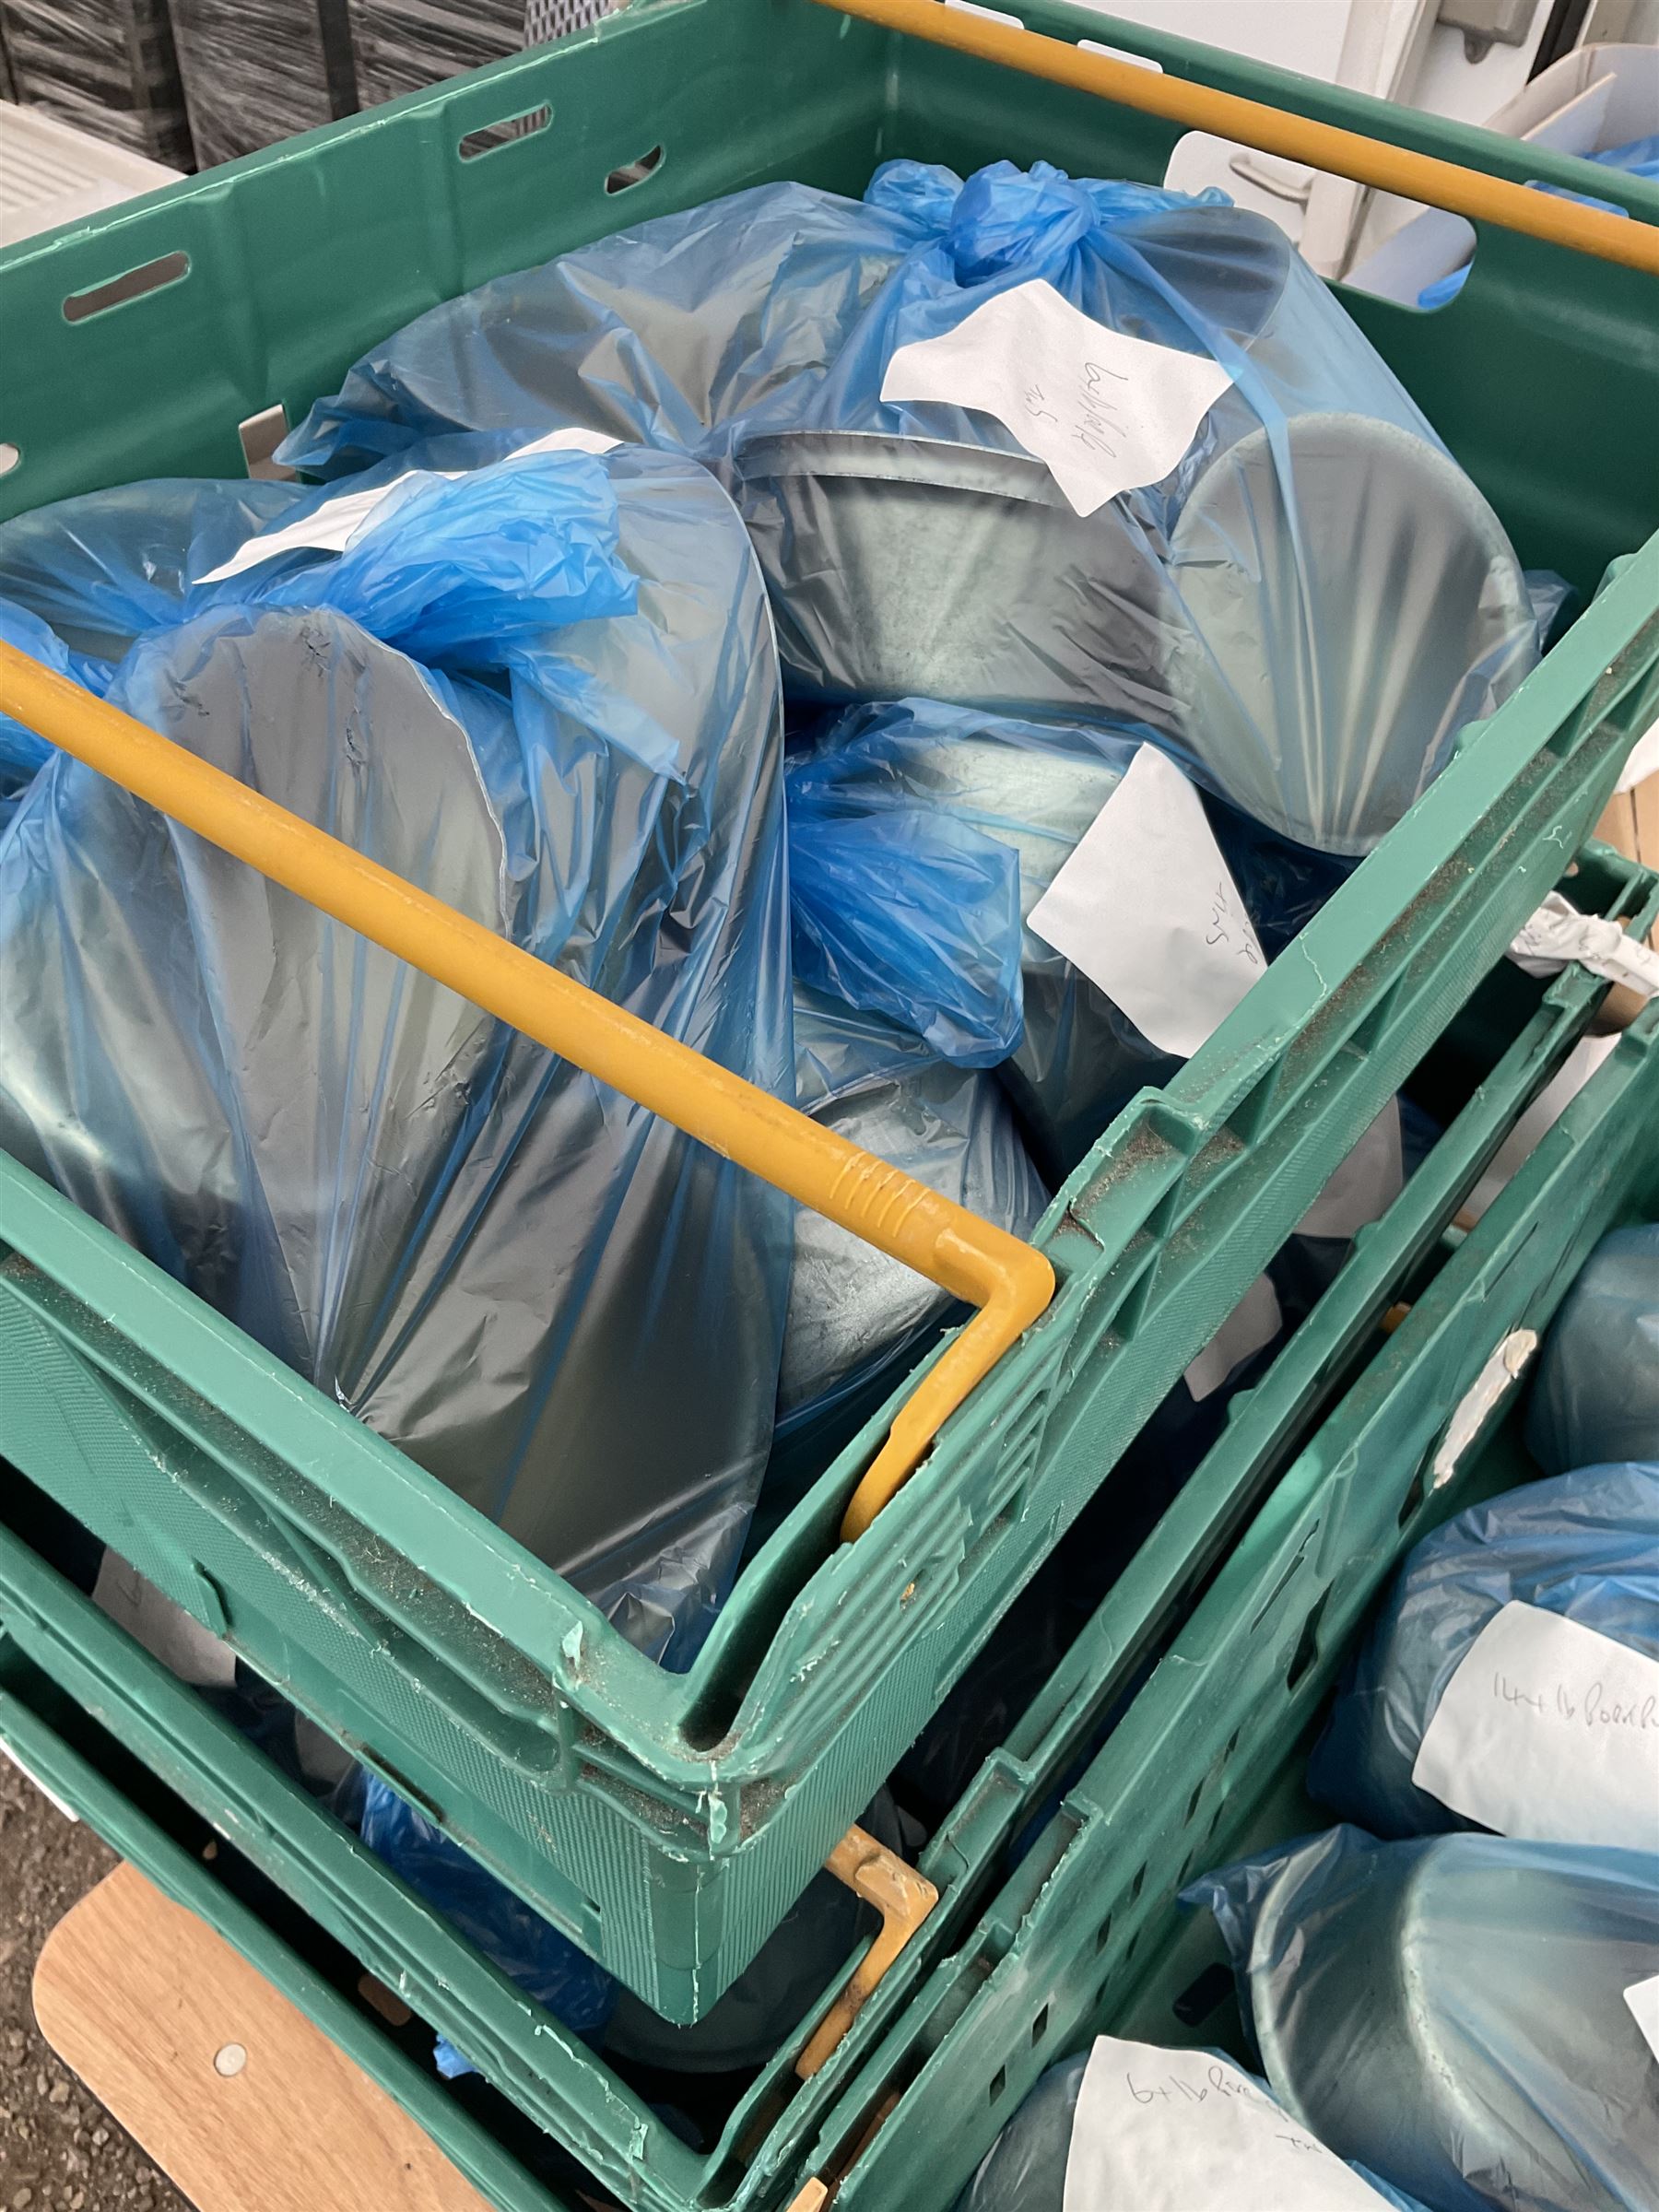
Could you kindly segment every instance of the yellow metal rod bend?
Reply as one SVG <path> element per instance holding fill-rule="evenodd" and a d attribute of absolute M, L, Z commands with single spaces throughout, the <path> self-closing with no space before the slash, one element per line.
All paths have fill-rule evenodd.
<path fill-rule="evenodd" d="M 1141 111 L 1384 191 L 1641 271 L 1659 276 L 1659 226 L 1560 198 L 1446 160 L 1387 144 L 1354 131 L 1305 118 L 1262 102 L 1081 50 L 1074 43 L 945 6 L 940 0 L 818 0 L 830 9 Z"/>
<path fill-rule="evenodd" d="M 602 997 L 25 654 L 0 641 L 0 710 L 177 821 L 750 1171 L 980 1309 L 909 1399 L 848 1508 L 842 1536 L 855 1537 L 914 1468 L 941 1425 L 1053 1299 L 1053 1273 L 1043 1254 Z"/>

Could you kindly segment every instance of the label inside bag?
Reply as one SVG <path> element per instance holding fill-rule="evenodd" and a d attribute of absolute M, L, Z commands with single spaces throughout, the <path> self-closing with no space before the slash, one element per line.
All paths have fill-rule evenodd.
<path fill-rule="evenodd" d="M 1076 309 L 1046 280 L 1033 279 L 991 297 L 949 333 L 899 347 L 888 362 L 880 394 L 884 402 L 937 402 L 993 415 L 1036 458 L 1044 462 L 1074 512 L 1087 516 L 1123 491 L 1159 482 L 1175 467 L 1191 444 L 1203 418 L 1232 382 L 1230 373 L 1207 355 L 1188 354 L 1112 330 Z"/>
<path fill-rule="evenodd" d="M 1184 1057 L 1196 1051 L 1243 996 L 1267 963 L 1197 794 L 1175 763 L 1150 745 L 1142 745 L 1123 779 L 1029 915 L 1029 927 L 1100 988 L 1159 1050 Z"/>
<path fill-rule="evenodd" d="M 1655 2059 L 1659 2062 L 1659 1974 L 1627 1989 L 1624 1993 L 1625 2000 Z"/>
<path fill-rule="evenodd" d="M 1064 2212 L 1374 2212 L 1387 2201 L 1288 2115 L 1267 2092 L 1229 2062 L 1202 2052 L 1174 2051 L 1103 2036 L 1092 2047 L 1075 2115 L 1065 2180 Z"/>
<path fill-rule="evenodd" d="M 1311 1238 L 1351 1240 L 1360 1228 L 1381 1218 L 1404 1189 L 1404 1164 L 1401 1124 L 1397 1100 L 1391 1100 L 1335 1171 L 1298 1226 L 1297 1234 Z"/>
<path fill-rule="evenodd" d="M 343 553 L 359 529 L 407 483 L 417 478 L 454 481 L 465 471 L 409 471 L 372 489 L 337 494 L 302 519 L 251 537 L 225 562 L 198 580 L 203 584 L 225 581 L 289 551 L 301 550 Z M 577 427 L 549 432 L 502 457 L 514 460 L 547 452 L 571 451 L 600 455 L 617 448 L 618 440 Z"/>
<path fill-rule="evenodd" d="M 1272 1280 L 1265 1274 L 1254 1280 L 1212 1339 L 1183 1372 L 1192 1399 L 1200 1403 L 1221 1386 L 1236 1366 L 1272 1342 L 1282 1327 L 1282 1312 Z"/>
<path fill-rule="evenodd" d="M 1462 1816 L 1507 1837 L 1659 1851 L 1659 1662 L 1548 1610 L 1512 1600 L 1488 1623 L 1455 1670 L 1423 1737 L 1412 1771 L 1414 1783 Z"/>
<path fill-rule="evenodd" d="M 1637 741 L 1627 759 L 1616 786 L 1616 794 L 1623 794 L 1633 791 L 1651 777 L 1659 776 L 1659 721 L 1656 721 Z"/>
<path fill-rule="evenodd" d="M 99 1608 L 182 1680 L 197 1687 L 233 1688 L 236 1680 L 235 1653 L 112 1550 L 105 1551 L 92 1595 Z"/>

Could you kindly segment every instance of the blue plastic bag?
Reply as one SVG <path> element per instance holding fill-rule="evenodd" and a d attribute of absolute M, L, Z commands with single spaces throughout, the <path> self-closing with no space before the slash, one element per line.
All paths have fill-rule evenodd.
<path fill-rule="evenodd" d="M 1468 1834 L 1384 1844 L 1345 1826 L 1205 1877 L 1183 1898 L 1214 1910 L 1234 1961 L 1242 2010 L 1274 2094 L 1330 2147 L 1442 2212 L 1652 2212 L 1659 2157 L 1656 2060 L 1624 1998 L 1626 1990 L 1659 1973 L 1659 1864 L 1648 1853 L 1534 1843 Z"/>
<path fill-rule="evenodd" d="M 1622 1465 L 1594 1467 L 1530 1484 L 1467 1512 L 1422 1540 L 1411 1552 L 1350 1670 L 1310 1765 L 1309 1789 L 1340 1814 L 1387 1838 L 1451 1831 L 1470 1824 L 1411 1782 L 1418 1751 L 1452 1677 L 1486 1625 L 1508 1604 L 1518 1602 L 1560 1616 L 1638 1652 L 1659 1658 L 1659 1465 Z"/>
<path fill-rule="evenodd" d="M 857 1018 L 797 989 L 795 1004 L 797 1102 L 814 1119 L 1016 1236 L 1028 1237 L 1045 1207 L 1048 1194 L 1025 1152 L 1006 1098 L 994 1078 L 942 1062 L 889 1027 Z M 799 1425 L 818 1425 L 842 1397 L 864 1388 L 874 1371 L 891 1375 L 953 1307 L 948 1294 L 817 1213 L 802 1210 L 796 1221 L 790 1308 L 779 1386 L 779 1434 Z"/>
<path fill-rule="evenodd" d="M 907 1032 L 869 1014 L 860 1014 L 796 984 L 794 1009 L 797 1104 L 812 1118 L 1016 1236 L 1030 1236 L 1049 1197 L 1025 1150 L 1006 1097 L 994 1076 L 951 1065 Z M 816 1212 L 801 1208 L 796 1217 L 790 1300 L 781 1368 L 772 1453 L 751 1535 L 750 1549 L 770 1533 L 959 1308 L 947 1293 Z"/>
<path fill-rule="evenodd" d="M 891 269 L 938 232 L 941 210 L 890 200 L 860 202 L 795 183 L 767 184 L 626 229 L 536 268 L 512 272 L 435 307 L 370 350 L 350 370 L 337 396 L 319 400 L 280 449 L 280 460 L 312 476 L 337 477 L 403 453 L 420 440 L 452 430 L 537 431 L 578 425 L 626 441 L 698 451 L 710 429 L 826 368 Z"/>
<path fill-rule="evenodd" d="M 1092 712 L 1155 727 L 1243 811 L 1322 851 L 1368 851 L 1445 762 L 1457 730 L 1502 701 L 1535 660 L 1536 627 L 1520 571 L 1497 520 L 1364 336 L 1272 224 L 1223 201 L 995 163 L 964 183 L 949 171 L 900 160 L 879 169 L 861 203 L 779 184 L 645 225 L 435 309 L 367 355 L 282 449 L 295 465 L 333 470 L 443 427 L 582 428 L 695 451 L 730 481 L 754 536 L 776 610 L 786 680 L 801 696 L 834 700 L 931 696 L 1023 712 Z M 897 352 L 951 332 L 990 301 L 1034 284 L 1100 326 L 1112 359 L 1100 371 L 1159 390 L 1157 356 L 1117 357 L 1123 340 L 1218 365 L 1226 381 L 1173 467 L 1147 457 L 1126 489 L 1082 514 L 976 390 L 956 402 L 882 400 Z M 1032 335 L 1032 374 L 1049 359 Z"/>
<path fill-rule="evenodd" d="M 1567 1295 L 1547 1335 L 1537 1367 L 1528 1410 L 1526 1438 L 1529 1450 L 1548 1474 L 1606 1461 L 1659 1460 L 1659 1223 L 1615 1230 L 1598 1243 Z"/>
<path fill-rule="evenodd" d="M 35 774 L 0 840 L 0 1143 L 570 1577 L 644 1650 L 687 1665 L 731 1578 L 770 1447 L 789 1275 L 790 1206 L 782 1196 L 59 756 Z M 0 571 L 83 651 L 97 633 L 114 653 L 110 699 L 683 1041 L 786 1098 L 793 1083 L 777 677 L 765 601 L 742 528 L 708 473 L 675 455 L 507 453 L 512 441 L 459 439 L 327 496 L 278 486 L 256 562 L 213 580 L 234 551 L 225 488 L 162 486 L 147 526 L 138 488 L 69 502 L 0 531 Z M 367 491 L 390 495 L 328 554 L 268 531 L 322 533 Z"/>
<path fill-rule="evenodd" d="M 791 747 L 786 771 L 795 971 L 808 983 L 860 1010 L 902 1025 L 963 1067 L 1000 1065 L 1041 1172 L 1057 1183 L 1138 1088 L 1167 1080 L 1182 1063 L 1157 1049 L 1101 991 L 1027 925 L 1025 921 L 1146 743 L 1145 732 L 999 715 L 915 698 L 890 705 L 850 708 Z M 1278 951 L 1339 880 L 1339 870 L 1221 809 L 1222 843 L 1267 951 Z"/>
<path fill-rule="evenodd" d="M 1091 2053 L 1086 2050 L 1060 2062 L 1044 2073 L 983 2159 L 955 2207 L 955 2212 L 1146 2212 L 1145 2197 L 1067 2188 L 1067 2169 L 1076 2116 Z M 1221 2190 L 1205 2199 L 1184 2198 L 1180 2212 L 1278 2212 L 1277 2201 L 1252 2193 L 1250 2175 L 1235 2172 Z M 1359 2179 L 1374 2193 L 1377 2203 L 1402 2212 L 1424 2212 L 1416 2203 L 1360 2167 L 1354 2168 Z M 1232 2066 L 1218 2051 L 1199 2054 L 1185 2051 L 1170 2055 L 1185 2068 L 1200 2054 Z M 1171 2126 L 1181 2127 L 1179 2099 Z"/>
<path fill-rule="evenodd" d="M 359 1830 L 364 1843 L 518 1985 L 584 2041 L 598 2044 L 616 2003 L 618 1989 L 612 1977 L 542 1918 L 377 1775 L 365 1773 Z M 448 2080 L 475 2072 L 474 2063 L 441 2036 L 434 2053 L 439 2073 Z"/>
<path fill-rule="evenodd" d="M 135 639 L 179 620 L 193 574 L 205 573 L 229 557 L 249 538 L 314 503 L 317 495 L 294 483 L 170 477 L 123 486 L 30 511 L 0 524 L 0 602 L 12 602 L 49 626 L 69 649 L 72 674 L 101 697 L 118 661 Z"/>
<path fill-rule="evenodd" d="M 1583 157 L 1595 163 L 1641 179 L 1659 179 L 1659 133 Z M 1472 260 L 1422 288 L 1418 297 L 1418 307 L 1430 311 L 1445 305 L 1462 290 L 1472 267 Z M 1629 211 L 1618 204 L 1556 186 L 1535 182 L 1532 188 L 1618 216 L 1627 216 Z"/>
<path fill-rule="evenodd" d="M 4 823 L 12 803 L 51 755 L 52 749 L 36 733 L 6 715 L 0 713 L 0 824 Z M 72 675 L 69 651 L 45 623 L 26 609 L 0 601 L 0 641 L 26 653 L 58 675 Z"/>

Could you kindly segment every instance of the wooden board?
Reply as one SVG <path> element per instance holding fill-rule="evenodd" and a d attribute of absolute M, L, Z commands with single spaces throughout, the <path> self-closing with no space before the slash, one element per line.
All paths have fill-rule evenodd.
<path fill-rule="evenodd" d="M 1653 869 L 1659 869 L 1659 775 L 1647 778 L 1631 791 L 1614 796 L 1596 828 L 1595 835 L 1619 852 Z M 1659 948 L 1659 925 L 1655 926 L 1649 941 Z"/>
<path fill-rule="evenodd" d="M 47 2042 L 203 2212 L 490 2212 L 487 2204 L 398 2105 L 204 1922 L 169 1900 L 131 1866 L 123 1865 L 76 1905 L 47 1937 L 33 1979 L 35 2014 Z"/>

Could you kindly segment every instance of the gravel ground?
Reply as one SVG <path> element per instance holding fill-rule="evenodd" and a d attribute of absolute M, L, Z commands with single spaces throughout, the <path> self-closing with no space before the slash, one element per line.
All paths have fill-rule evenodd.
<path fill-rule="evenodd" d="M 192 2212 L 187 2201 L 150 2165 L 145 2153 L 53 2055 L 36 2028 L 29 1994 L 34 1964 L 44 1939 L 66 1911 L 116 1865 L 115 1855 L 85 1826 L 67 1822 L 9 1762 L 0 1758 L 0 2212 Z"/>

